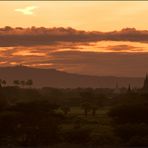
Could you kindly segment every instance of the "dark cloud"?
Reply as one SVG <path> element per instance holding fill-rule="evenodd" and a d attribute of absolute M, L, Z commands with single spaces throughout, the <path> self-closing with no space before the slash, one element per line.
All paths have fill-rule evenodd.
<path fill-rule="evenodd" d="M 142 50 L 142 47 L 136 47 L 129 45 L 114 45 L 112 46 L 111 44 L 110 46 L 104 47 L 108 50 L 113 51 L 119 51 L 123 52 L 121 51 L 127 52 L 125 51 L 129 52 L 130 51 L 137 52 Z"/>
<path fill-rule="evenodd" d="M 53 68 L 66 71 L 68 72 L 84 74 L 93 75 L 104 75 L 125 76 L 141 76 L 145 75 L 146 72 L 148 72 L 148 53 L 136 52 L 129 53 L 127 52 L 90 52 L 78 51 L 74 49 L 70 51 L 62 51 L 58 50 L 54 52 L 51 52 L 42 47 L 38 48 L 38 49 L 30 47 L 29 49 L 22 47 L 21 51 L 31 52 L 31 55 L 24 55 L 18 54 L 20 48 L 15 47 L 17 48 L 11 48 L 8 50 L 0 52 L 0 65 L 3 66 L 13 65 L 20 64 L 37 67 L 46 68 Z M 37 52 L 39 55 L 37 56 L 33 54 Z M 46 53 L 44 57 L 42 54 L 46 52 Z"/>
<path fill-rule="evenodd" d="M 6 27 L 4 28 L 0 28 L 0 46 L 29 46 L 48 45 L 53 45 L 57 43 L 58 42 L 69 42 L 77 44 L 83 44 L 91 42 L 104 41 L 123 41 L 142 42 L 148 42 L 148 31 L 146 30 L 137 30 L 134 28 L 129 28 L 123 29 L 120 31 L 107 32 L 91 31 L 85 31 L 77 30 L 70 28 L 61 28 L 63 27 L 57 28 L 46 28 L 42 27 L 38 28 L 34 27 L 30 28 L 16 28 Z"/>
<path fill-rule="evenodd" d="M 30 61 L 27 60 L 23 63 L 31 66 L 36 66 L 46 68 L 51 67 L 49 68 L 54 68 L 74 73 L 86 74 L 91 75 L 102 75 L 123 76 L 129 76 L 133 77 L 144 76 L 145 74 L 148 70 L 148 53 L 127 53 L 121 52 L 123 53 L 102 53 L 90 52 L 70 51 L 65 51 L 63 52 L 55 52 L 51 54 L 53 58 L 49 58 L 47 57 L 46 59 Z M 48 64 L 52 64 L 49 67 Z"/>
<path fill-rule="evenodd" d="M 148 70 L 148 53 L 143 53 L 139 51 L 148 51 L 142 44 L 138 45 L 142 47 L 136 47 L 136 44 L 132 44 L 124 42 L 117 42 L 119 45 L 112 44 L 109 42 L 107 45 L 106 43 L 97 45 L 96 42 L 101 41 L 122 41 L 143 42 L 148 42 L 148 31 L 142 31 L 131 28 L 122 29 L 121 31 L 105 32 L 97 32 L 93 31 L 91 32 L 81 31 L 70 28 L 34 28 L 36 27 L 28 28 L 16 28 L 6 27 L 4 28 L 0 28 L 0 65 L 5 66 L 9 65 L 22 64 L 29 66 L 41 67 L 46 68 L 54 68 L 70 72 L 77 73 L 92 75 L 104 75 L 127 76 L 143 76 Z M 99 51 L 97 52 L 85 52 L 88 51 L 94 51 Z M 102 51 L 108 51 L 106 52 L 100 52 Z M 133 53 L 128 53 L 130 51 Z"/>
<path fill-rule="evenodd" d="M 84 74 L 95 75 L 106 75 L 125 76 L 143 76 L 148 70 L 148 54 L 146 53 L 104 53 L 80 52 L 63 52 L 59 53 L 54 53 L 55 57 L 55 60 L 51 62 L 55 63 L 55 65 L 59 66 L 59 65 L 69 71 L 71 71 Z M 71 58 L 66 58 L 69 57 Z"/>

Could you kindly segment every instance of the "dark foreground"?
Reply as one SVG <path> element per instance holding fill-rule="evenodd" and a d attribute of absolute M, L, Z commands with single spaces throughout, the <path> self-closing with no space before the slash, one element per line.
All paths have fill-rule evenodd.
<path fill-rule="evenodd" d="M 74 148 L 108 147 L 128 147 L 132 146 L 137 147 L 148 146 L 148 120 L 147 116 L 148 112 L 148 93 L 128 91 L 118 94 L 114 94 L 113 90 L 107 89 L 58 89 L 51 88 L 35 89 L 30 88 L 8 87 L 1 87 L 0 90 L 0 147 L 42 147 L 65 148 Z"/>

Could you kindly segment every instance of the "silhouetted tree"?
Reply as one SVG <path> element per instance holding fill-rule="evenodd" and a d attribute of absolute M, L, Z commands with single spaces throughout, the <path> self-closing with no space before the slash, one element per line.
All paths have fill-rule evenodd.
<path fill-rule="evenodd" d="M 14 29 L 13 28 L 9 26 L 5 26 L 4 30 L 6 31 L 10 31 Z"/>
<path fill-rule="evenodd" d="M 67 115 L 70 111 L 70 107 L 66 106 L 62 106 L 61 109 L 64 113 L 64 115 Z"/>
<path fill-rule="evenodd" d="M 91 109 L 91 107 L 89 103 L 83 103 L 82 105 L 82 109 L 84 109 L 84 114 L 87 118 L 88 113 Z"/>
<path fill-rule="evenodd" d="M 54 110 L 58 108 L 56 107 L 58 106 L 50 104 L 48 101 L 43 101 L 35 100 L 37 101 L 33 101 L 24 103 L 18 103 L 9 107 L 7 112 L 2 114 L 0 114 L 0 146 L 3 146 L 12 145 L 15 147 L 48 147 L 52 144 L 58 142 L 59 138 L 59 124 L 61 123 L 63 116 L 57 114 Z M 5 139 L 5 143 L 3 142 Z"/>
<path fill-rule="evenodd" d="M 26 85 L 30 87 L 33 85 L 33 81 L 30 79 L 26 81 Z"/>
<path fill-rule="evenodd" d="M 2 80 L 1 84 L 4 86 L 6 86 L 7 83 L 6 80 Z"/>
<path fill-rule="evenodd" d="M 20 81 L 18 80 L 14 80 L 13 83 L 15 86 L 19 86 L 20 85 Z"/>
<path fill-rule="evenodd" d="M 97 112 L 98 106 L 94 104 L 92 105 L 91 106 L 92 112 L 92 116 L 95 116 L 96 114 L 96 110 Z"/>
<path fill-rule="evenodd" d="M 7 83 L 6 80 L 4 80 L 0 79 L 0 87 L 5 86 L 6 86 Z"/>

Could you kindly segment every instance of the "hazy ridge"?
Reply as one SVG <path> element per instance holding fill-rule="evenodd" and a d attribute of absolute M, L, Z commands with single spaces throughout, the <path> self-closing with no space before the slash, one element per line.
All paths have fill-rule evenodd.
<path fill-rule="evenodd" d="M 96 88 L 113 88 L 117 85 L 115 84 L 118 83 L 118 86 L 121 87 L 127 87 L 130 83 L 132 87 L 140 87 L 144 84 L 143 83 L 144 78 L 126 77 L 105 76 L 90 76 L 86 75 L 74 74 L 69 73 L 60 71 L 53 69 L 46 69 L 34 68 L 23 66 L 16 66 L 14 67 L 0 67 L 0 77 L 1 79 L 5 79 L 8 83 L 8 85 L 12 85 L 13 80 L 21 80 L 32 79 L 34 82 L 34 87 L 43 87 L 47 86 L 51 87 L 66 88 L 89 87 Z"/>

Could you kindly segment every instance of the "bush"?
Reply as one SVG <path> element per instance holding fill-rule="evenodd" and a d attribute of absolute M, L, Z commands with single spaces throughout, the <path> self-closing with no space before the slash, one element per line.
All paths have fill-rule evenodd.
<path fill-rule="evenodd" d="M 148 109 L 147 104 L 142 103 L 138 104 L 134 104 L 135 103 L 131 104 L 126 104 L 117 106 L 111 109 L 108 115 L 113 118 L 114 121 L 119 124 L 132 123 L 148 123 L 148 118 L 146 116 L 148 113 Z"/>
<path fill-rule="evenodd" d="M 42 146 L 48 146 L 52 144 L 57 143 L 59 140 L 59 125 L 62 120 L 62 117 L 55 114 L 53 109 L 56 108 L 50 104 L 47 103 L 49 102 L 39 101 L 34 101 L 36 102 L 31 102 L 23 103 L 15 105 L 8 110 L 0 113 L 0 145 L 3 146 L 10 145 L 14 147 L 19 146 L 27 146 L 31 147 Z"/>
<path fill-rule="evenodd" d="M 108 126 L 101 126 L 91 134 L 91 144 L 94 145 L 103 146 L 118 145 L 120 141 L 120 140 L 114 133 L 112 128 Z"/>
<path fill-rule="evenodd" d="M 143 123 L 139 124 L 131 124 L 127 123 L 127 124 L 116 125 L 115 130 L 115 134 L 116 132 L 118 136 L 122 138 L 125 142 L 129 141 L 131 138 L 135 136 L 138 137 L 148 136 L 148 125 Z"/>
<path fill-rule="evenodd" d="M 137 96 L 140 98 L 135 98 L 137 99 L 133 100 L 130 98 L 128 99 L 123 103 L 119 105 L 114 107 L 109 111 L 108 115 L 113 119 L 113 123 L 115 134 L 117 134 L 122 140 L 126 145 L 133 146 L 148 146 L 148 120 L 147 115 L 148 113 L 147 100 L 144 99 L 146 98 L 141 98 L 141 96 Z"/>
<path fill-rule="evenodd" d="M 134 146 L 143 147 L 147 147 L 148 145 L 148 136 L 141 136 L 143 137 L 139 136 L 134 136 L 129 140 L 128 145 L 130 146 Z"/>
<path fill-rule="evenodd" d="M 84 144 L 89 143 L 90 139 L 91 139 L 90 134 L 91 134 L 91 130 L 87 128 L 84 128 L 81 127 L 77 128 L 72 128 L 72 129 L 67 131 L 66 133 L 65 131 L 64 138 L 65 136 L 65 141 L 68 142 L 78 144 Z"/>

